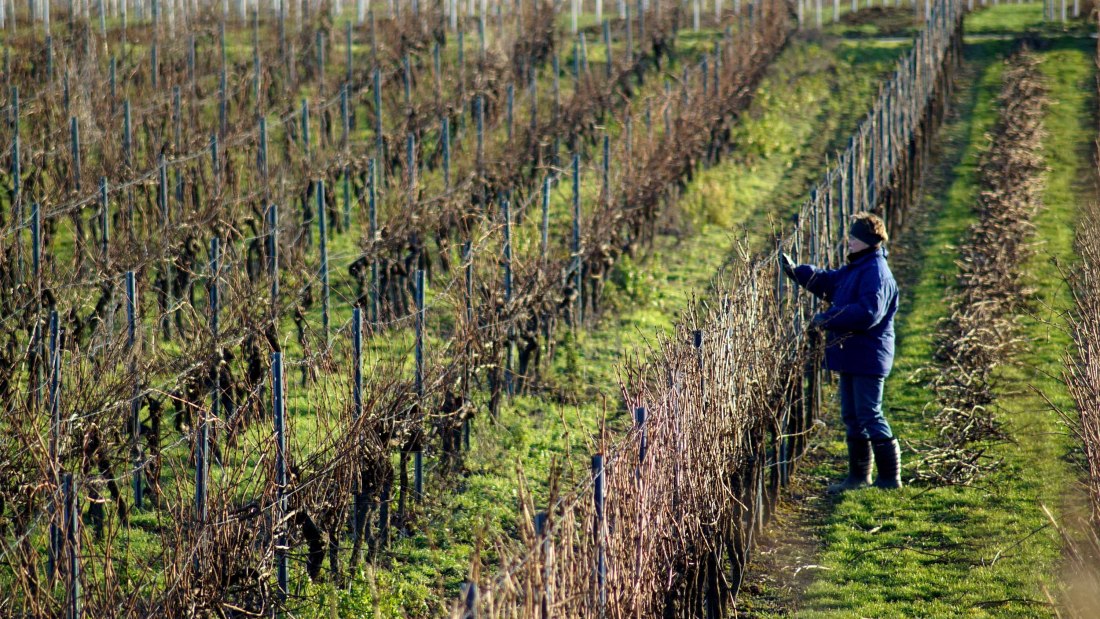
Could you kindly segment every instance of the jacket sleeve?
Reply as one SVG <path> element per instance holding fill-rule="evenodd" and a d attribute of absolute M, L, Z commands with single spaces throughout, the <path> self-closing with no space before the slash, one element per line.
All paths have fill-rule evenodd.
<path fill-rule="evenodd" d="M 857 300 L 853 303 L 833 306 L 815 317 L 815 322 L 827 330 L 837 332 L 858 332 L 870 329 L 879 323 L 888 312 L 891 299 L 890 285 L 879 269 L 869 270 L 860 280 Z"/>
<path fill-rule="evenodd" d="M 832 270 L 822 269 L 812 265 L 805 264 L 795 267 L 794 271 L 796 282 L 814 295 L 830 302 L 835 291 L 838 275 L 842 269 Z"/>

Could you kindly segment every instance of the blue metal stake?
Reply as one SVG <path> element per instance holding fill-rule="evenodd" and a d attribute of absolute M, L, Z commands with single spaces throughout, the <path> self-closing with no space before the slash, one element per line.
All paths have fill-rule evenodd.
<path fill-rule="evenodd" d="M 375 134 L 376 132 L 376 155 L 375 159 L 377 168 L 376 173 L 378 178 L 383 178 L 385 173 L 385 153 L 383 123 L 383 114 L 380 82 L 381 78 L 379 69 L 375 69 L 373 77 L 373 90 L 376 121 Z"/>
<path fill-rule="evenodd" d="M 132 386 L 130 405 L 131 441 L 132 439 L 131 455 L 134 466 L 132 480 L 135 508 L 140 510 L 143 505 L 143 475 L 140 464 L 142 460 L 140 449 L 140 390 L 137 372 L 137 353 L 136 348 L 138 303 L 135 276 L 134 271 L 127 271 L 125 275 L 125 286 L 127 321 L 127 342 L 131 357 L 130 362 L 130 370 Z"/>
<path fill-rule="evenodd" d="M 377 223 L 376 194 L 376 169 L 375 160 L 371 159 L 368 163 L 369 190 L 368 201 L 368 213 L 370 238 L 372 243 L 376 241 L 378 232 Z M 373 324 L 377 324 L 379 317 L 379 304 L 378 287 L 379 283 L 378 262 L 376 258 L 371 260 L 371 300 L 370 317 Z"/>
<path fill-rule="evenodd" d="M 273 203 L 268 206 L 268 269 L 271 282 L 270 294 L 271 296 L 272 314 L 277 316 L 277 311 L 279 292 L 279 279 L 278 275 L 279 255 L 278 236 L 279 224 L 278 205 Z"/>
<path fill-rule="evenodd" d="M 100 214 L 101 240 L 102 255 L 105 265 L 109 264 L 109 249 L 110 233 L 109 212 L 108 189 L 108 182 L 106 177 L 101 177 L 100 184 L 100 200 L 101 210 Z"/>
<path fill-rule="evenodd" d="M 443 164 L 444 185 L 445 191 L 449 192 L 450 188 L 450 171 L 451 162 L 450 139 L 450 134 L 449 119 L 445 116 L 442 120 L 441 137 L 441 141 Z"/>
<path fill-rule="evenodd" d="M 424 270 L 417 270 L 415 276 L 415 295 L 417 315 L 416 320 L 416 390 L 419 406 L 423 407 L 424 387 Z M 424 496 L 423 483 L 423 453 L 419 445 L 414 453 L 414 497 L 418 500 L 422 500 Z"/>
<path fill-rule="evenodd" d="M 276 507 L 273 520 L 277 527 L 275 552 L 278 595 L 279 601 L 285 603 L 289 591 L 288 536 L 283 521 L 288 510 L 287 493 L 287 478 L 286 463 L 287 449 L 284 395 L 284 377 L 281 352 L 274 352 L 271 356 L 272 406 L 276 444 L 275 465 Z"/>
<path fill-rule="evenodd" d="M 318 180 L 315 185 L 316 198 L 319 221 L 320 245 L 320 273 L 322 289 L 322 312 L 323 332 L 327 344 L 329 336 L 329 277 L 328 266 L 326 210 L 325 208 L 324 181 Z"/>
<path fill-rule="evenodd" d="M 507 138 L 510 143 L 512 141 L 514 128 L 514 85 L 510 82 L 506 88 L 507 114 L 506 124 L 507 130 Z"/>
<path fill-rule="evenodd" d="M 309 107 L 307 99 L 303 99 L 301 113 L 301 127 L 303 144 L 303 148 L 306 155 L 308 157 L 310 153 L 310 142 L 311 144 L 309 126 Z"/>
<path fill-rule="evenodd" d="M 66 543 L 68 551 L 68 566 L 66 596 L 66 619 L 81 619 L 83 615 L 82 603 L 80 553 L 80 535 L 79 531 L 81 515 L 77 493 L 76 483 L 71 472 L 67 472 L 62 475 L 62 481 L 64 500 L 64 518 L 66 525 Z"/>
<path fill-rule="evenodd" d="M 79 191 L 81 187 L 81 161 L 79 147 L 80 147 L 79 130 L 75 115 L 70 121 L 71 148 L 72 164 L 72 171 L 75 190 Z"/>
<path fill-rule="evenodd" d="M 606 475 L 603 454 L 594 454 L 592 458 L 592 472 L 594 484 L 594 499 L 595 507 L 594 538 L 597 549 L 597 558 L 596 573 L 598 592 L 598 599 L 601 617 L 603 615 L 607 600 L 606 581 L 607 572 L 604 533 L 605 503 Z"/>
<path fill-rule="evenodd" d="M 574 284 L 577 297 L 576 322 L 578 327 L 583 320 L 583 295 L 581 265 L 581 240 L 580 228 L 581 224 L 579 154 L 574 154 L 572 162 L 573 178 L 573 192 L 572 196 L 573 210 L 572 248 L 573 257 Z"/>
<path fill-rule="evenodd" d="M 503 261 L 504 293 L 504 299 L 506 311 L 510 309 L 512 298 L 512 276 L 511 217 L 509 200 L 505 199 L 501 203 L 504 228 Z M 513 328 L 509 324 L 506 343 L 505 378 L 506 394 L 513 395 L 513 374 L 512 370 L 513 352 Z"/>
<path fill-rule="evenodd" d="M 542 189 L 542 210 L 541 233 L 541 256 L 544 262 L 547 259 L 549 246 L 548 241 L 549 210 L 550 198 L 550 191 L 551 179 L 549 174 L 544 179 Z"/>

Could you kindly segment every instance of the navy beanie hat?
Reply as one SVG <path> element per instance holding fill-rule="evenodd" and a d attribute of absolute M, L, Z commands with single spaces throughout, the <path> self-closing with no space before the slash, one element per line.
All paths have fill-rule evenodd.
<path fill-rule="evenodd" d="M 848 233 L 853 237 L 858 239 L 869 245 L 873 246 L 878 244 L 885 240 L 876 233 L 872 224 L 866 219 L 857 219 L 852 222 Z"/>

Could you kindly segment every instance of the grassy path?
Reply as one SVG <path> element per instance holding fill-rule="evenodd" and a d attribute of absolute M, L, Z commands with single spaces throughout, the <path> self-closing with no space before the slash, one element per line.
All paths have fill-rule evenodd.
<path fill-rule="evenodd" d="M 1033 389 L 1039 389 L 1060 406 L 1071 406 L 1057 377 L 1068 342 L 1058 311 L 1070 304 L 1056 265 L 1073 261 L 1072 240 L 1077 203 L 1088 198 L 1089 150 L 1093 138 L 1091 42 L 1079 38 L 1053 39 L 1041 54 L 1053 101 L 1047 111 L 1045 153 L 1050 170 L 1044 195 L 1045 207 L 1036 218 L 1037 253 L 1022 267 L 1037 293 L 1033 311 L 1021 321 L 1022 348 L 999 373 L 999 414 L 1014 441 L 997 447 L 991 455 L 1004 461 L 1002 469 L 972 487 L 921 487 L 890 493 L 867 490 L 849 493 L 830 506 L 818 532 L 823 547 L 814 561 L 820 568 L 796 605 L 802 617 L 918 617 L 1053 616 L 1046 591 L 1055 594 L 1060 569 L 1060 545 L 1041 510 L 1043 504 L 1058 513 L 1072 487 L 1073 471 L 1061 458 L 1071 447 L 1059 418 Z M 933 397 L 915 371 L 931 364 L 937 323 L 945 316 L 944 290 L 954 284 L 956 248 L 973 217 L 977 157 L 987 143 L 982 134 L 992 126 L 1003 58 L 1012 50 L 1010 41 L 987 41 L 966 47 L 967 80 L 959 86 L 958 116 L 945 128 L 942 164 L 930 180 L 924 200 L 929 217 L 919 237 L 902 244 L 916 251 L 899 262 L 910 265 L 898 324 L 899 358 L 885 389 L 889 417 L 902 441 L 930 439 L 936 432 L 923 408 Z M 840 455 L 843 449 L 839 432 L 831 433 L 830 451 Z"/>

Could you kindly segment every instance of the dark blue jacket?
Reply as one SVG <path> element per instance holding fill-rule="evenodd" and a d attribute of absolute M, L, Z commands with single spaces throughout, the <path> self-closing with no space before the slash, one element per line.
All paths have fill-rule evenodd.
<path fill-rule="evenodd" d="M 839 372 L 871 376 L 888 376 L 893 364 L 895 335 L 893 321 L 898 305 L 898 287 L 887 263 L 885 249 L 877 248 L 856 258 L 848 264 L 836 270 L 824 270 L 811 265 L 801 265 L 794 268 L 797 282 L 816 296 L 830 302 L 830 308 L 814 317 L 814 322 L 827 331 L 825 362 L 828 369 Z"/>

